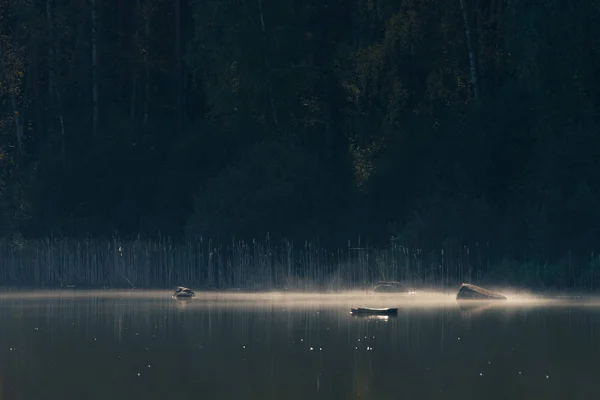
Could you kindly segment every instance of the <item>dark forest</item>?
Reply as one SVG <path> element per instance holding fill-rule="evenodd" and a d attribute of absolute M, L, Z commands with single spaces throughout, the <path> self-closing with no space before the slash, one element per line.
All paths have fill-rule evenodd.
<path fill-rule="evenodd" d="M 345 267 L 332 259 L 371 257 L 360 265 L 370 266 L 351 280 L 406 277 L 407 264 L 421 275 L 453 280 L 475 275 L 529 286 L 600 287 L 600 3 L 589 0 L 509 1 L 509 0 L 0 0 L 0 235 L 5 272 L 0 271 L 0 280 L 9 283 L 113 282 L 123 276 L 132 286 L 177 279 L 210 282 L 211 286 L 244 285 L 241 272 L 245 261 L 277 281 L 278 267 L 291 249 L 313 249 L 288 262 L 287 269 L 306 271 L 310 267 L 315 280 Z M 137 269 L 138 281 L 123 253 L 137 242 L 138 251 L 154 260 Z M 221 265 L 189 261 L 185 274 L 180 265 L 201 253 L 212 258 L 213 248 L 227 246 Z M 112 274 L 101 269 L 117 256 L 124 269 Z M 393 273 L 374 273 L 382 265 L 393 265 Z M 75 270 L 92 265 L 84 280 Z M 143 279 L 139 268 L 150 268 L 152 272 Z M 167 258 L 148 256 L 151 248 Z M 322 261 L 311 264 L 310 253 Z"/>

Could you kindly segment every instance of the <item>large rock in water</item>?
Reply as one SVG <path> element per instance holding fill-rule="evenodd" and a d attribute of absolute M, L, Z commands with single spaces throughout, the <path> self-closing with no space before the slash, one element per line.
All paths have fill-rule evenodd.
<path fill-rule="evenodd" d="M 374 292 L 383 293 L 408 293 L 409 291 L 408 287 L 400 282 L 392 281 L 379 281 L 375 286 L 373 290 Z"/>
<path fill-rule="evenodd" d="M 178 299 L 190 299 L 195 297 L 195 293 L 190 289 L 185 287 L 178 286 L 180 287 L 177 287 L 175 292 L 172 296 L 173 298 Z"/>
<path fill-rule="evenodd" d="M 459 300 L 506 300 L 506 297 L 500 294 L 492 292 L 488 290 L 474 285 L 468 284 L 463 283 L 458 292 L 456 299 Z"/>

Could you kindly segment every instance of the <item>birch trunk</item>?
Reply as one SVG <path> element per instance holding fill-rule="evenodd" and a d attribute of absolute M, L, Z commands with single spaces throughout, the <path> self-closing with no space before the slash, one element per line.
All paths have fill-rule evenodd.
<path fill-rule="evenodd" d="M 145 19 L 144 40 L 144 44 L 145 48 L 144 55 L 145 59 L 144 60 L 145 77 L 144 88 L 144 105 L 143 128 L 145 134 L 148 124 L 148 113 L 149 91 L 150 70 L 149 67 L 149 20 L 151 15 L 149 6 L 146 5 Z"/>
<path fill-rule="evenodd" d="M 54 31 L 51 0 L 46 0 L 46 12 L 48 31 L 48 37 L 50 44 L 48 47 L 48 108 L 51 109 L 54 102 L 54 69 L 55 65 L 54 58 Z"/>
<path fill-rule="evenodd" d="M 181 46 L 181 7 L 180 0 L 174 0 L 175 12 L 175 52 L 174 83 L 174 100 L 176 123 L 177 130 L 180 131 L 182 127 L 181 123 L 182 109 L 181 77 L 182 73 Z"/>
<path fill-rule="evenodd" d="M 132 64 L 132 83 L 131 102 L 130 109 L 131 131 L 131 138 L 135 144 L 136 130 L 136 114 L 137 92 L 138 68 L 138 60 L 137 56 L 139 49 L 139 27 L 138 27 L 140 7 L 140 0 L 137 0 L 136 3 L 134 24 L 135 28 L 134 39 L 134 47 L 136 56 L 134 58 Z"/>
<path fill-rule="evenodd" d="M 15 131 L 16 138 L 17 144 L 17 150 L 20 156 L 23 152 L 23 141 L 22 139 L 23 135 L 22 130 L 19 113 L 17 105 L 16 96 L 14 92 L 14 88 L 10 88 L 10 83 L 8 89 L 10 93 L 10 101 L 16 130 Z M 0 64 L 0 80 L 4 77 L 8 78 L 8 74 L 4 69 L 2 64 Z M 0 46 L 0 61 L 2 60 L 3 54 L 3 50 Z"/>
<path fill-rule="evenodd" d="M 266 81 L 268 89 L 269 95 L 270 105 L 272 113 L 272 117 L 274 125 L 279 126 L 278 116 L 275 104 L 272 85 L 270 74 L 271 74 L 271 70 L 268 55 L 267 37 L 262 4 L 262 0 L 258 0 L 258 4 L 259 8 L 261 28 L 263 37 L 264 57 L 265 70 L 266 76 Z"/>
<path fill-rule="evenodd" d="M 92 0 L 91 22 L 92 48 L 92 105 L 93 109 L 92 130 L 94 138 L 97 134 L 98 118 L 98 97 L 97 74 L 97 17 L 96 0 Z"/>
<path fill-rule="evenodd" d="M 16 99 L 16 95 L 13 93 L 11 93 L 11 103 L 13 114 L 13 116 L 16 128 L 16 136 L 18 153 L 23 155 L 23 136 L 21 124 Z"/>
<path fill-rule="evenodd" d="M 473 46 L 470 26 L 468 20 L 468 15 L 465 6 L 464 0 L 460 0 L 460 5 L 463 16 L 464 28 L 466 37 L 469 56 L 470 67 L 471 83 L 473 87 L 474 96 L 476 101 L 479 101 L 480 96 L 478 78 L 475 55 Z"/>

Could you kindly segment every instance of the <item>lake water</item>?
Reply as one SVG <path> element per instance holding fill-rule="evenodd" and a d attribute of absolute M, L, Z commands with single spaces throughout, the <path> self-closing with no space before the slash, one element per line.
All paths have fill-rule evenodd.
<path fill-rule="evenodd" d="M 181 398 L 220 399 L 600 399 L 600 304 L 592 301 L 543 300 L 511 295 L 506 302 L 492 303 L 479 302 L 460 308 L 452 294 L 370 295 L 363 293 L 325 294 L 199 294 L 197 298 L 184 304 L 170 298 L 170 292 L 6 292 L 0 295 L 0 399 L 156 399 Z M 351 306 L 400 307 L 398 317 L 380 318 L 354 317 L 348 313 Z"/>

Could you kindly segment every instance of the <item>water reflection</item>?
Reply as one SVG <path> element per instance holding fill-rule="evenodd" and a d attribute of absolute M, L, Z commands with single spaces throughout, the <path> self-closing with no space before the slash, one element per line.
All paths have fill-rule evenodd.
<path fill-rule="evenodd" d="M 569 303 L 538 303 L 494 305 L 479 302 L 459 303 L 442 295 L 435 301 L 395 296 L 250 295 L 238 294 L 228 296 L 199 294 L 195 300 L 181 302 L 171 299 L 171 292 L 150 294 L 122 293 L 30 297 L 4 296 L 0 301 L 0 399 L 76 398 L 81 399 L 130 398 L 161 399 L 179 396 L 219 399 L 292 399 L 503 398 L 589 398 L 600 391 L 595 369 L 598 349 L 597 326 L 600 321 L 600 308 Z M 350 306 L 399 307 L 398 316 L 349 315 Z"/>

